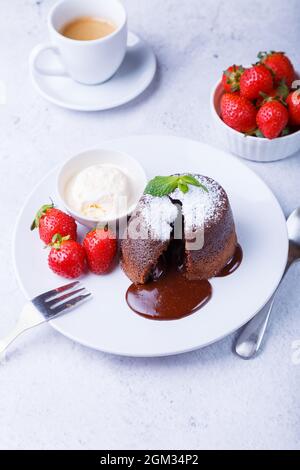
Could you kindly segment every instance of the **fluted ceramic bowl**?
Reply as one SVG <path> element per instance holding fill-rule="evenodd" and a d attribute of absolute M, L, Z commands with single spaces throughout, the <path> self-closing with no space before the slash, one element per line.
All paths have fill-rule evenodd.
<path fill-rule="evenodd" d="M 220 116 L 220 106 L 221 98 L 224 93 L 222 83 L 219 81 L 212 91 L 210 104 L 212 116 L 214 121 L 216 130 L 224 147 L 232 153 L 246 159 L 261 162 L 270 162 L 280 160 L 288 157 L 300 150 L 300 130 L 287 136 L 277 138 L 272 140 L 251 136 L 247 136 L 233 129 L 224 123 Z"/>

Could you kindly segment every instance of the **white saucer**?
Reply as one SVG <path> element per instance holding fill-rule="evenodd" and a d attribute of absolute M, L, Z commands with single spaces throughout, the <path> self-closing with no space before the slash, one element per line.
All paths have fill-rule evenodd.
<path fill-rule="evenodd" d="M 213 297 L 200 311 L 180 320 L 160 322 L 146 319 L 133 313 L 126 304 L 125 294 L 130 282 L 119 266 L 108 275 L 100 276 L 89 274 L 82 278 L 82 282 L 93 295 L 92 299 L 70 313 L 50 322 L 53 327 L 66 336 L 86 346 L 106 352 L 134 356 L 159 356 L 176 354 L 202 347 L 220 339 L 243 325 L 260 310 L 272 295 L 282 276 L 287 260 L 288 242 L 285 218 L 275 197 L 263 181 L 252 171 L 237 159 L 229 154 L 198 142 L 180 138 L 156 136 L 135 136 L 101 144 L 101 148 L 108 148 L 127 153 L 135 158 L 143 165 L 148 177 L 173 173 L 192 172 L 208 175 L 220 182 L 228 194 L 234 215 L 239 242 L 242 246 L 244 257 L 239 269 L 228 277 L 212 279 Z M 29 228 L 36 210 L 51 197 L 59 204 L 59 199 L 56 193 L 56 181 L 58 169 L 54 169 L 35 188 L 25 203 L 17 222 L 13 245 L 15 269 L 22 289 L 28 299 L 42 292 L 64 284 L 66 280 L 53 274 L 47 266 L 47 253 L 37 234 L 30 232 Z"/>
<path fill-rule="evenodd" d="M 34 68 L 30 70 L 33 83 L 38 92 L 47 100 L 59 106 L 73 110 L 84 111 L 98 111 L 113 108 L 125 104 L 140 95 L 150 84 L 155 74 L 156 68 L 156 61 L 154 53 L 148 44 L 132 32 L 128 32 L 128 49 L 123 62 L 120 68 L 112 78 L 103 84 L 89 86 L 78 83 L 67 77 L 56 77 L 39 74 Z M 49 52 L 44 54 L 41 60 L 47 61 L 48 65 L 53 66 L 57 63 L 57 59 L 53 53 Z"/>

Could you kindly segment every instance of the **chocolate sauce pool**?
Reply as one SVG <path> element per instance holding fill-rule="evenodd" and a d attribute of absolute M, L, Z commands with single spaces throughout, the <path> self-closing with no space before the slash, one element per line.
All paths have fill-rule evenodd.
<path fill-rule="evenodd" d="M 174 320 L 182 318 L 191 314 L 203 307 L 210 299 L 212 295 L 212 286 L 208 280 L 187 280 L 182 271 L 181 254 L 179 244 L 178 247 L 172 250 L 171 255 L 167 253 L 166 257 L 162 258 L 152 274 L 153 280 L 144 285 L 138 285 L 132 284 L 128 289 L 126 295 L 126 300 L 129 307 L 136 313 L 150 319 L 157 320 Z M 233 257 L 216 277 L 224 277 L 233 273 L 239 266 L 243 257 L 241 248 L 239 244 Z"/>
<path fill-rule="evenodd" d="M 243 257 L 243 253 L 242 249 L 240 245 L 237 245 L 236 250 L 234 255 L 220 272 L 214 277 L 224 277 L 228 276 L 238 269 L 242 261 Z"/>

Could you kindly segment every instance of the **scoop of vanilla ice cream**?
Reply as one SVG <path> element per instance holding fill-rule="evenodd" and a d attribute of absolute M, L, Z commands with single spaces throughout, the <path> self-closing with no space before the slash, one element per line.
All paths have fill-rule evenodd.
<path fill-rule="evenodd" d="M 128 177 L 124 174 L 122 170 L 117 167 L 97 164 L 86 168 L 79 172 L 71 179 L 67 185 L 65 194 L 68 205 L 73 209 L 87 217 L 99 220 L 112 217 L 117 217 L 119 210 L 124 207 L 124 203 L 126 204 L 129 197 L 129 186 Z"/>

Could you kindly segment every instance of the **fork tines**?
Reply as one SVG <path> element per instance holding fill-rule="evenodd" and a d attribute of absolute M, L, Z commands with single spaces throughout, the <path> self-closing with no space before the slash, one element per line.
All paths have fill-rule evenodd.
<path fill-rule="evenodd" d="M 68 284 L 59 287 L 46 292 L 36 297 L 32 301 L 33 305 L 42 313 L 46 320 L 52 319 L 54 317 L 66 312 L 66 313 L 74 307 L 85 301 L 89 297 L 91 296 L 91 293 L 87 292 L 83 285 L 81 288 L 79 281 L 75 281 Z M 83 294 L 78 295 L 80 292 Z M 78 287 L 75 289 L 73 288 Z M 61 295 L 59 294 L 64 293 Z"/>

